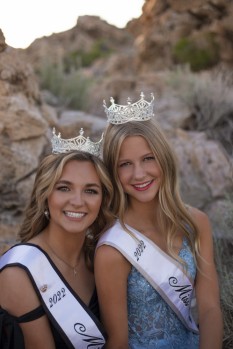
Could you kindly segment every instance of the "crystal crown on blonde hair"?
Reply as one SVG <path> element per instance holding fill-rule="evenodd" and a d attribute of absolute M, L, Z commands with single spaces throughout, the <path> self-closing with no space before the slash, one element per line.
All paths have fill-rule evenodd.
<path fill-rule="evenodd" d="M 104 108 L 107 116 L 108 122 L 112 124 L 122 124 L 126 123 L 130 121 L 145 121 L 150 119 L 153 115 L 154 97 L 153 93 L 151 93 L 151 101 L 149 102 L 144 99 L 144 94 L 142 91 L 140 95 L 140 100 L 132 104 L 130 98 L 127 99 L 127 105 L 123 105 L 115 104 L 114 98 L 110 97 L 111 106 L 108 108 L 104 99 L 103 104 Z"/>
<path fill-rule="evenodd" d="M 97 142 L 95 143 L 91 141 L 89 137 L 86 138 L 83 136 L 84 132 L 83 128 L 80 129 L 79 134 L 77 137 L 68 139 L 62 139 L 61 137 L 61 133 L 56 134 L 55 128 L 53 128 L 53 136 L 51 140 L 52 148 L 52 153 L 54 154 L 65 153 L 74 150 L 84 151 L 94 155 L 96 156 L 100 156 L 101 144 L 103 139 L 103 135 L 102 133 L 101 139 Z"/>

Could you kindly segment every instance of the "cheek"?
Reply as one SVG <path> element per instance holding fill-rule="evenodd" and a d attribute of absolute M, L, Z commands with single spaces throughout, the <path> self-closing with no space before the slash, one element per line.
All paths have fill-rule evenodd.
<path fill-rule="evenodd" d="M 48 206 L 58 206 L 62 203 L 63 199 L 64 198 L 57 193 L 55 192 L 53 193 L 49 196 L 47 202 L 48 200 Z"/>
<path fill-rule="evenodd" d="M 121 184 L 124 185 L 128 180 L 130 176 L 129 171 L 128 172 L 126 168 L 122 168 L 124 169 L 120 169 L 118 172 L 118 177 Z"/>
<path fill-rule="evenodd" d="M 161 176 L 161 170 L 159 165 L 157 164 L 150 164 L 148 167 L 148 171 L 153 173 L 158 176 Z"/>
<path fill-rule="evenodd" d="M 98 198 L 94 201 L 96 202 L 91 203 L 93 204 L 93 209 L 96 213 L 97 215 L 99 211 L 102 203 L 102 196 Z"/>

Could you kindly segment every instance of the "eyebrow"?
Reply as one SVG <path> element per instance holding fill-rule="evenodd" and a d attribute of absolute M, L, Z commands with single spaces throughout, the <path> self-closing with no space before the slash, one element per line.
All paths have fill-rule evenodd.
<path fill-rule="evenodd" d="M 69 181 L 65 180 L 60 180 L 55 184 L 58 185 L 62 184 L 67 185 L 73 185 L 73 183 Z M 85 187 L 89 188 L 90 187 L 94 187 L 101 188 L 101 185 L 98 184 L 94 182 L 95 183 L 87 183 L 86 182 Z"/>

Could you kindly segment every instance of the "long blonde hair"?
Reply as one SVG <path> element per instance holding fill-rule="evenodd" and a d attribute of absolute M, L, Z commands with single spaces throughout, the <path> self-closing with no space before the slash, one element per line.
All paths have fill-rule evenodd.
<path fill-rule="evenodd" d="M 119 217 L 120 222 L 124 227 L 124 215 L 128 205 L 128 198 L 123 189 L 119 179 L 117 166 L 121 145 L 125 138 L 129 136 L 142 136 L 148 143 L 159 164 L 162 175 L 161 183 L 158 195 L 159 199 L 159 208 L 156 213 L 162 228 L 167 235 L 167 247 L 170 254 L 175 258 L 181 260 L 176 255 L 173 248 L 175 235 L 180 232 L 187 238 L 195 259 L 197 254 L 199 254 L 199 244 L 198 231 L 197 227 L 189 213 L 186 206 L 182 200 L 180 194 L 178 179 L 178 174 L 176 157 L 158 124 L 153 120 L 140 122 L 136 121 L 129 122 L 121 125 L 108 125 L 105 132 L 103 148 L 103 158 L 112 179 L 112 183 L 114 188 L 114 200 L 112 204 L 112 210 L 115 215 Z"/>
<path fill-rule="evenodd" d="M 53 154 L 46 156 L 42 161 L 38 168 L 30 200 L 25 212 L 25 217 L 18 234 L 19 240 L 22 242 L 26 242 L 46 228 L 49 222 L 44 213 L 48 206 L 47 204 L 47 200 L 53 189 L 56 183 L 62 174 L 63 169 L 66 164 L 71 161 L 74 160 L 81 162 L 89 162 L 93 164 L 100 179 L 103 197 L 99 213 L 97 218 L 89 229 L 91 238 L 87 236 L 85 243 L 86 252 L 89 256 L 93 254 L 96 243 L 101 232 L 105 227 L 105 230 L 113 219 L 110 208 L 110 204 L 113 196 L 113 188 L 106 167 L 100 159 L 91 154 L 79 151 L 73 151 L 68 153 L 55 155 Z"/>

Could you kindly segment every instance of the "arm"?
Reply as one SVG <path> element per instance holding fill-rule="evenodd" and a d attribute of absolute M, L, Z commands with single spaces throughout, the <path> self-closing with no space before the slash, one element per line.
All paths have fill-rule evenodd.
<path fill-rule="evenodd" d="M 196 283 L 195 287 L 196 293 L 198 310 L 200 333 L 200 340 L 199 349 L 218 349 L 222 348 L 223 324 L 220 302 L 218 278 L 214 261 L 214 254 L 213 241 L 210 223 L 206 214 L 196 209 L 192 209 L 193 216 L 199 230 L 200 246 L 200 257 L 197 258 L 199 269 L 197 272 Z"/>
<path fill-rule="evenodd" d="M 18 317 L 31 311 L 39 306 L 40 302 L 38 298 L 27 274 L 23 269 L 16 267 L 10 267 L 3 270 L 0 274 L 0 282 L 1 286 L 0 295 L 0 301 L 1 307 L 7 311 L 12 315 Z M 46 314 L 38 319 L 30 322 L 19 324 L 23 333 L 25 344 L 25 349 L 55 349 L 55 345 L 49 323 Z"/>
<path fill-rule="evenodd" d="M 130 263 L 115 249 L 109 246 L 104 245 L 97 248 L 95 259 L 95 272 L 96 284 L 102 321 L 108 336 L 108 339 L 106 343 L 106 349 L 129 349 L 128 341 L 127 296 L 127 280 L 131 267 Z"/>

